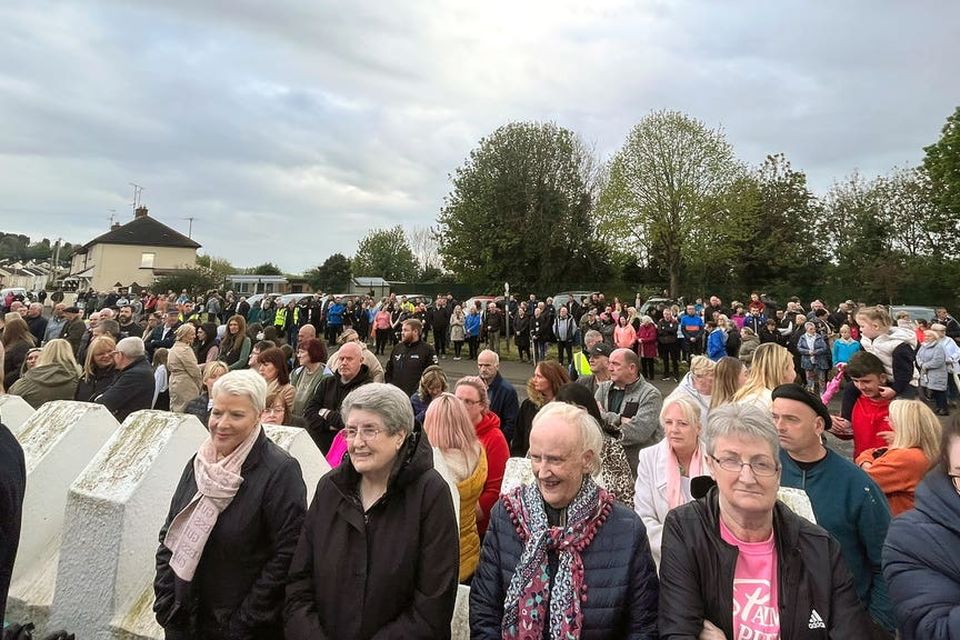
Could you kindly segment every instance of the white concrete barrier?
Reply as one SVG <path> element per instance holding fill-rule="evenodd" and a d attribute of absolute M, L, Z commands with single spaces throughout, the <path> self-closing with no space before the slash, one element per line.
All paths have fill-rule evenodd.
<path fill-rule="evenodd" d="M 6 394 L 0 396 L 0 420 L 16 437 L 28 419 L 35 413 L 35 409 L 20 396 Z"/>
<path fill-rule="evenodd" d="M 276 444 L 297 459 L 300 465 L 307 493 L 307 506 L 311 503 L 319 480 L 332 468 L 305 429 L 296 427 L 269 425 L 264 425 L 264 429 L 268 437 Z"/>
<path fill-rule="evenodd" d="M 65 628 L 82 638 L 107 638 L 112 618 L 134 605 L 145 585 L 152 581 L 159 532 L 184 465 L 208 433 L 193 415 L 147 410 L 132 413 L 90 462 L 69 489 L 55 591 L 48 629 Z"/>
<path fill-rule="evenodd" d="M 469 609 L 470 587 L 463 585 L 458 585 L 454 614 L 451 623 L 451 634 L 452 640 L 470 640 Z"/>
<path fill-rule="evenodd" d="M 45 404 L 26 421 L 16 435 L 24 451 L 27 477 L 20 542 L 7 605 L 6 620 L 31 620 L 43 629 L 49 613 L 54 593 L 62 537 L 67 490 L 89 461 L 120 426 L 109 411 L 101 405 L 68 401 L 53 401 Z"/>
<path fill-rule="evenodd" d="M 163 630 L 157 623 L 153 612 L 154 596 L 152 583 L 155 575 L 155 554 L 158 543 L 158 534 L 167 514 L 172 496 L 180 477 L 183 466 L 200 445 L 198 440 L 190 451 L 181 456 L 175 474 L 168 474 L 168 492 L 163 498 L 163 505 L 156 508 L 159 519 L 149 533 L 150 545 L 149 552 L 137 561 L 142 563 L 146 578 L 141 579 L 139 584 L 126 595 L 134 596 L 127 599 L 111 622 L 110 637 L 116 640 L 163 640 Z M 271 440 L 299 461 L 307 492 L 307 503 L 311 502 L 319 479 L 331 468 L 306 431 L 300 428 L 269 425 L 264 425 L 265 432 Z M 200 441 L 207 434 L 204 429 Z"/>

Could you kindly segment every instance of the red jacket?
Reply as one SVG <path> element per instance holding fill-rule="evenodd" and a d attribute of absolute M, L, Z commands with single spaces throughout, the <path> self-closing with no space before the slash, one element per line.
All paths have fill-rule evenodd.
<path fill-rule="evenodd" d="M 657 335 L 658 337 L 657 325 L 653 323 L 641 324 L 640 328 L 637 334 L 639 342 L 638 350 L 640 357 L 647 358 L 657 358 Z"/>
<path fill-rule="evenodd" d="M 500 419 L 495 413 L 488 411 L 475 429 L 478 438 L 486 453 L 488 468 L 487 478 L 479 500 L 479 505 L 482 511 L 481 515 L 477 520 L 478 533 L 482 539 L 489 523 L 491 511 L 499 499 L 501 485 L 507 461 L 510 456 L 509 446 L 503 433 L 500 428 Z"/>
<path fill-rule="evenodd" d="M 856 460 L 864 450 L 874 448 L 888 447 L 886 440 L 876 434 L 880 432 L 893 430 L 888 420 L 889 412 L 889 400 L 873 400 L 861 395 L 855 403 L 851 417 L 851 425 L 853 433 L 854 448 L 853 457 Z"/>

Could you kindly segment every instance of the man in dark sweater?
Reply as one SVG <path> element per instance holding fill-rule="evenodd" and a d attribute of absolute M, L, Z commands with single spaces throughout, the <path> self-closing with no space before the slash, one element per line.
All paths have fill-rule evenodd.
<path fill-rule="evenodd" d="M 432 347 L 425 342 L 421 340 L 422 324 L 419 320 L 412 318 L 403 322 L 402 327 L 401 342 L 395 346 L 386 365 L 384 373 L 385 381 L 402 389 L 410 396 L 417 390 L 421 375 L 426 368 L 437 363 L 437 357 Z"/>
<path fill-rule="evenodd" d="M 114 415 L 119 422 L 123 422 L 128 415 L 136 411 L 152 408 L 155 386 L 155 378 L 150 364 L 146 359 L 143 340 L 138 337 L 128 337 L 119 341 L 113 354 L 115 367 L 118 373 L 113 383 L 100 395 L 94 398 L 94 402 L 105 405 Z"/>

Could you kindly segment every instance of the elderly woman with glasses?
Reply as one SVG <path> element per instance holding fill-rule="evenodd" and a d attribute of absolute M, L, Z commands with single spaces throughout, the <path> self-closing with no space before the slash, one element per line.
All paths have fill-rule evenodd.
<path fill-rule="evenodd" d="M 780 638 L 784 640 L 813 637 L 868 638 L 871 623 L 857 596 L 853 580 L 841 556 L 839 544 L 824 530 L 803 519 L 777 500 L 780 476 L 778 436 L 769 411 L 749 403 L 724 405 L 711 411 L 705 442 L 707 462 L 717 483 L 703 498 L 669 511 L 663 527 L 659 624 L 660 637 L 717 640 L 740 638 Z"/>
<path fill-rule="evenodd" d="M 306 493 L 299 462 L 268 439 L 259 422 L 268 391 L 264 378 L 253 371 L 233 371 L 219 377 L 212 387 L 213 406 L 209 421 L 209 434 L 186 467 L 172 499 L 169 514 L 160 534 L 160 546 L 157 552 L 154 611 L 167 640 L 202 638 L 208 640 L 283 638 L 282 608 L 284 587 L 306 508 Z"/>
<path fill-rule="evenodd" d="M 460 558 L 458 550 L 459 531 L 450 490 L 433 465 L 433 451 L 425 434 L 416 427 L 409 397 L 396 386 L 371 382 L 352 391 L 343 401 L 341 409 L 349 457 L 319 481 L 292 563 L 285 597 L 286 640 L 386 638 L 448 638 L 455 601 Z"/>

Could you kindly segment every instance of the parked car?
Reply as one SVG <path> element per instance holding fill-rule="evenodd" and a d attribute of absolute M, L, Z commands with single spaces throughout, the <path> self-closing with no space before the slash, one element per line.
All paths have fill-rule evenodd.
<path fill-rule="evenodd" d="M 583 298 L 589 299 L 594 293 L 601 293 L 597 291 L 563 291 L 552 296 L 554 308 L 558 311 L 561 306 L 565 305 L 571 301 L 582 302 Z"/>
<path fill-rule="evenodd" d="M 678 301 L 670 298 L 656 297 L 651 297 L 644 302 L 638 310 L 638 315 L 640 316 L 649 315 L 658 305 L 662 304 L 666 307 L 670 307 L 678 303 Z"/>
<path fill-rule="evenodd" d="M 477 302 L 481 302 L 481 308 L 485 309 L 490 302 L 494 302 L 501 307 L 505 296 L 481 295 L 479 296 L 474 296 L 466 300 L 463 307 L 464 312 Z"/>
<path fill-rule="evenodd" d="M 298 303 L 301 299 L 314 296 L 314 294 L 308 293 L 292 293 L 280 296 L 277 302 L 278 306 L 285 306 L 292 300 Z"/>
<path fill-rule="evenodd" d="M 901 312 L 909 312 L 911 321 L 924 320 L 930 323 L 936 318 L 936 311 L 935 307 L 905 305 L 896 305 L 889 308 L 891 316 L 895 322 L 897 315 Z"/>

